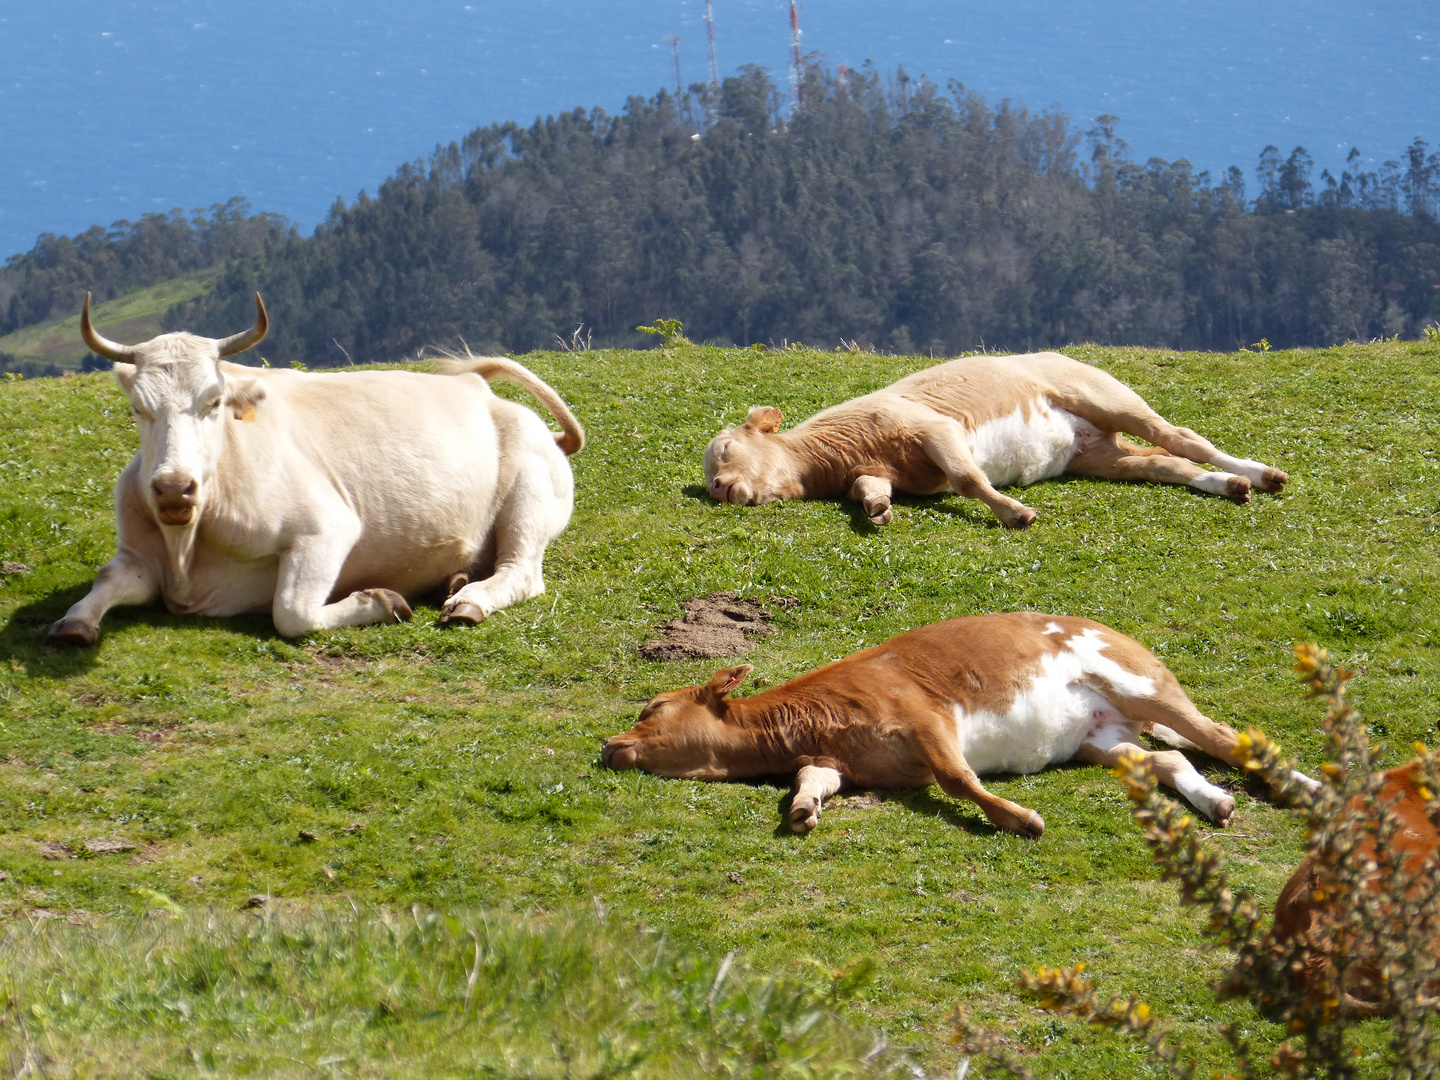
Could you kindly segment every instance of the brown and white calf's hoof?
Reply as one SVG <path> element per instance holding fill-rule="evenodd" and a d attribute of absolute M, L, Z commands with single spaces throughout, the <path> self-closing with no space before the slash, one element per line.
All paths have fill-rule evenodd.
<path fill-rule="evenodd" d="M 1266 467 L 1262 478 L 1259 482 L 1259 486 L 1263 491 L 1275 493 L 1282 492 L 1288 480 L 1288 474 L 1272 467 Z"/>
<path fill-rule="evenodd" d="M 817 824 L 821 809 L 820 801 L 812 796 L 806 797 L 797 797 L 793 800 L 789 813 L 789 824 L 792 831 L 798 834 L 803 834 L 812 830 Z"/>
<path fill-rule="evenodd" d="M 447 604 L 442 611 L 440 618 L 440 624 L 455 623 L 469 625 L 479 625 L 487 616 L 487 612 L 479 605 L 469 602 L 462 601 L 454 604 Z"/>
<path fill-rule="evenodd" d="M 1238 475 L 1231 475 L 1226 482 L 1226 496 L 1240 504 L 1248 504 L 1251 500 L 1251 482 L 1245 477 Z"/>
<path fill-rule="evenodd" d="M 1031 526 L 1038 516 L 1038 512 L 1028 507 L 1023 507 L 1020 511 L 1016 512 L 1012 518 L 1003 522 L 1009 529 L 1022 530 Z"/>
<path fill-rule="evenodd" d="M 1233 798 L 1228 795 L 1216 801 L 1213 811 L 1212 821 L 1220 827 L 1228 827 L 1235 811 L 1235 803 Z"/>
<path fill-rule="evenodd" d="M 412 610 L 403 596 L 393 590 L 382 588 L 362 590 L 362 595 L 366 595 L 379 602 L 386 614 L 386 621 L 400 622 L 409 620 L 413 614 Z"/>
<path fill-rule="evenodd" d="M 93 646 L 98 639 L 98 627 L 88 624 L 77 618 L 65 617 L 53 624 L 47 633 L 46 644 L 54 646 Z"/>

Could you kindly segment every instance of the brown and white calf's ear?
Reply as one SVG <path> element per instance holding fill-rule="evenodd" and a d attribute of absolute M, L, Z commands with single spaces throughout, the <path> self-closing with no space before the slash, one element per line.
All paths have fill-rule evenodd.
<path fill-rule="evenodd" d="M 717 701 L 741 685 L 753 670 L 753 665 L 743 664 L 739 666 L 718 670 L 702 689 L 703 696 Z"/>
<path fill-rule="evenodd" d="M 227 376 L 225 386 L 225 402 L 235 419 L 252 423 L 256 418 L 256 405 L 266 397 L 266 391 L 262 382 L 255 378 Z"/>
<path fill-rule="evenodd" d="M 778 408 L 766 406 L 754 406 L 749 410 L 746 425 L 756 431 L 763 433 L 771 433 L 778 432 L 784 415 Z"/>

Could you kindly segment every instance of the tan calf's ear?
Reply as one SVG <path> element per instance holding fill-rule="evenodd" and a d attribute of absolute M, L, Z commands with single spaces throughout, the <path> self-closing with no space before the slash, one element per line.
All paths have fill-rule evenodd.
<path fill-rule="evenodd" d="M 235 419 L 250 423 L 256 420 L 256 404 L 265 398 L 266 392 L 263 382 L 254 378 L 239 378 L 231 376 L 226 379 L 225 400 Z"/>
<path fill-rule="evenodd" d="M 753 665 L 743 664 L 738 666 L 717 671 L 707 683 L 703 689 L 707 695 L 715 699 L 721 698 L 742 684 L 753 670 Z"/>
<path fill-rule="evenodd" d="M 779 430 L 783 416 L 779 408 L 764 406 L 756 406 L 751 408 L 748 414 L 746 425 L 761 433 L 773 433 Z"/>

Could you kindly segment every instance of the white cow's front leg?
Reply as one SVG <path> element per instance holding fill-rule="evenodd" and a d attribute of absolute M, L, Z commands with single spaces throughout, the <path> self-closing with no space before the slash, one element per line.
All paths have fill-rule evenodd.
<path fill-rule="evenodd" d="M 93 645 L 98 638 L 99 623 L 110 607 L 151 603 L 160 596 L 161 584 L 158 569 L 153 559 L 148 559 L 131 550 L 122 550 L 99 571 L 89 593 L 69 609 L 64 617 L 52 625 L 47 635 L 47 643 L 54 645 Z"/>
<path fill-rule="evenodd" d="M 351 516 L 342 523 L 336 521 L 324 534 L 300 538 L 282 555 L 272 612 L 277 632 L 286 637 L 295 637 L 315 630 L 410 619 L 412 612 L 404 598 L 393 590 L 378 588 L 357 591 L 334 603 L 325 603 L 361 531 L 360 522 Z"/>
<path fill-rule="evenodd" d="M 809 765 L 801 768 L 797 774 L 796 783 L 796 792 L 792 799 L 788 822 L 793 832 L 804 834 L 815 827 L 822 809 L 824 799 L 834 794 L 840 789 L 842 781 L 841 774 L 833 768 Z"/>

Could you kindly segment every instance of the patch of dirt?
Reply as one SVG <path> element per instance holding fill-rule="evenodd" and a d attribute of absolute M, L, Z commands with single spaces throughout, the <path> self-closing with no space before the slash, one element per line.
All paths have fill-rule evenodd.
<path fill-rule="evenodd" d="M 145 721 L 143 727 L 136 722 L 128 723 L 117 720 L 106 720 L 83 726 L 96 733 L 114 736 L 126 736 L 152 745 L 156 745 L 178 739 L 179 723 L 174 721 L 162 720 Z"/>
<path fill-rule="evenodd" d="M 773 635 L 778 631 L 769 624 L 773 617 L 757 605 L 728 592 L 720 592 L 687 601 L 684 615 L 665 624 L 661 639 L 643 642 L 638 648 L 642 656 L 652 661 L 673 661 L 696 658 L 719 658 L 743 655 L 753 647 L 753 638 Z"/>

